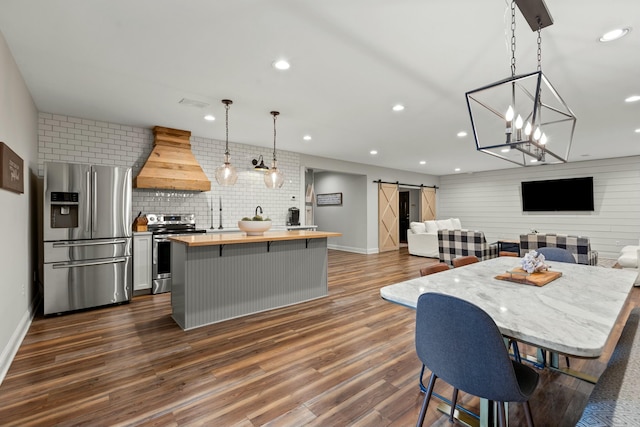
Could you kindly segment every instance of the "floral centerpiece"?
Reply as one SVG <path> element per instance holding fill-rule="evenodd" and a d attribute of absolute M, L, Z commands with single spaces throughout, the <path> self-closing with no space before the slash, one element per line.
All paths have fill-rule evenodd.
<path fill-rule="evenodd" d="M 548 265 L 545 264 L 545 259 L 544 255 L 534 250 L 532 250 L 524 256 L 521 261 L 521 266 L 523 270 L 530 274 L 536 272 L 542 272 L 548 270 Z"/>

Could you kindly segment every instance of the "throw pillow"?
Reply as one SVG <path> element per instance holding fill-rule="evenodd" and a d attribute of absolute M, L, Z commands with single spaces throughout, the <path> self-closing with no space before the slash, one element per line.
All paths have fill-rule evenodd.
<path fill-rule="evenodd" d="M 445 220 L 437 220 L 436 222 L 439 230 L 453 230 L 454 228 L 453 224 L 450 218 Z"/>
<path fill-rule="evenodd" d="M 430 221 L 425 221 L 426 232 L 430 234 L 437 234 L 438 228 L 436 221 L 432 220 L 428 220 Z"/>
<path fill-rule="evenodd" d="M 411 222 L 410 225 L 410 229 L 416 234 L 424 233 L 426 232 L 426 228 L 424 223 L 420 222 Z"/>
<path fill-rule="evenodd" d="M 621 253 L 617 261 L 620 266 L 626 268 L 637 268 L 639 264 L 638 257 L 640 250 L 638 246 L 626 246 L 622 248 Z"/>
<path fill-rule="evenodd" d="M 461 222 L 459 218 L 451 218 L 451 220 L 453 224 L 455 230 L 459 230 L 463 227 L 461 227 Z"/>

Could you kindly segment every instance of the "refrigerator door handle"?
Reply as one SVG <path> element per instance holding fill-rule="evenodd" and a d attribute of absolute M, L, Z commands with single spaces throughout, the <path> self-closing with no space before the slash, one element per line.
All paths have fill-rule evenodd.
<path fill-rule="evenodd" d="M 85 205 L 86 205 L 85 226 L 85 233 L 89 233 L 91 231 L 90 226 L 91 222 L 90 220 L 91 210 L 91 206 L 89 200 L 87 198 Z M 86 186 L 87 192 L 91 187 L 91 182 L 90 171 L 86 171 Z"/>
<path fill-rule="evenodd" d="M 53 269 L 81 267 L 102 265 L 107 264 L 112 264 L 126 262 L 128 258 L 113 258 L 111 259 L 107 259 L 95 261 L 86 262 L 78 263 L 63 263 L 53 264 L 52 267 Z"/>
<path fill-rule="evenodd" d="M 122 244 L 126 244 L 128 240 L 124 239 L 112 239 L 114 240 L 98 241 L 93 241 L 71 242 L 57 242 L 52 245 L 55 248 L 77 247 L 90 246 L 103 245 Z"/>
<path fill-rule="evenodd" d="M 96 226 L 97 222 L 97 178 L 98 174 L 95 170 L 93 173 L 93 178 L 92 199 L 92 203 L 93 209 L 91 221 L 93 225 L 93 232 L 96 232 L 97 230 Z"/>

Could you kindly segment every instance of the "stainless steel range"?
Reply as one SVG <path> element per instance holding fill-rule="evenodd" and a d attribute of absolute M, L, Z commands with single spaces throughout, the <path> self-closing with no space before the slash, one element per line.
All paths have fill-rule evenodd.
<path fill-rule="evenodd" d="M 171 290 L 171 243 L 168 237 L 198 233 L 206 233 L 205 229 L 196 229 L 195 214 L 147 214 L 148 223 L 147 224 L 148 230 L 153 233 L 152 266 L 152 277 L 153 281 L 152 290 L 153 294 L 168 292 Z"/>

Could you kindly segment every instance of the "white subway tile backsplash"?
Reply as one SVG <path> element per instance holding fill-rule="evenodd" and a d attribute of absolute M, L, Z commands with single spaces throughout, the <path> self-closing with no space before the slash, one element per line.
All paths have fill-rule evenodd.
<path fill-rule="evenodd" d="M 281 189 L 270 190 L 265 187 L 262 174 L 254 171 L 250 160 L 262 155 L 269 166 L 271 162 L 272 152 L 269 148 L 230 143 L 231 159 L 239 174 L 238 182 L 232 187 L 220 187 L 215 180 L 215 169 L 223 162 L 224 142 L 197 136 L 191 136 L 191 149 L 212 183 L 212 191 L 207 192 L 143 189 L 133 189 L 133 213 L 145 212 L 195 213 L 200 228 L 219 227 L 219 207 L 222 202 L 222 224 L 224 228 L 236 228 L 238 220 L 245 216 L 253 216 L 257 205 L 261 206 L 265 215 L 271 218 L 276 225 L 282 226 L 286 223 L 287 208 L 292 207 L 302 208 L 297 200 L 292 202 L 291 197 L 300 193 L 300 158 L 296 152 L 278 151 L 278 165 L 285 174 L 285 183 Z M 39 113 L 39 174 L 44 174 L 44 161 L 63 161 L 125 166 L 132 168 L 134 178 L 150 154 L 153 143 L 152 129 L 143 128 L 46 113 Z"/>

